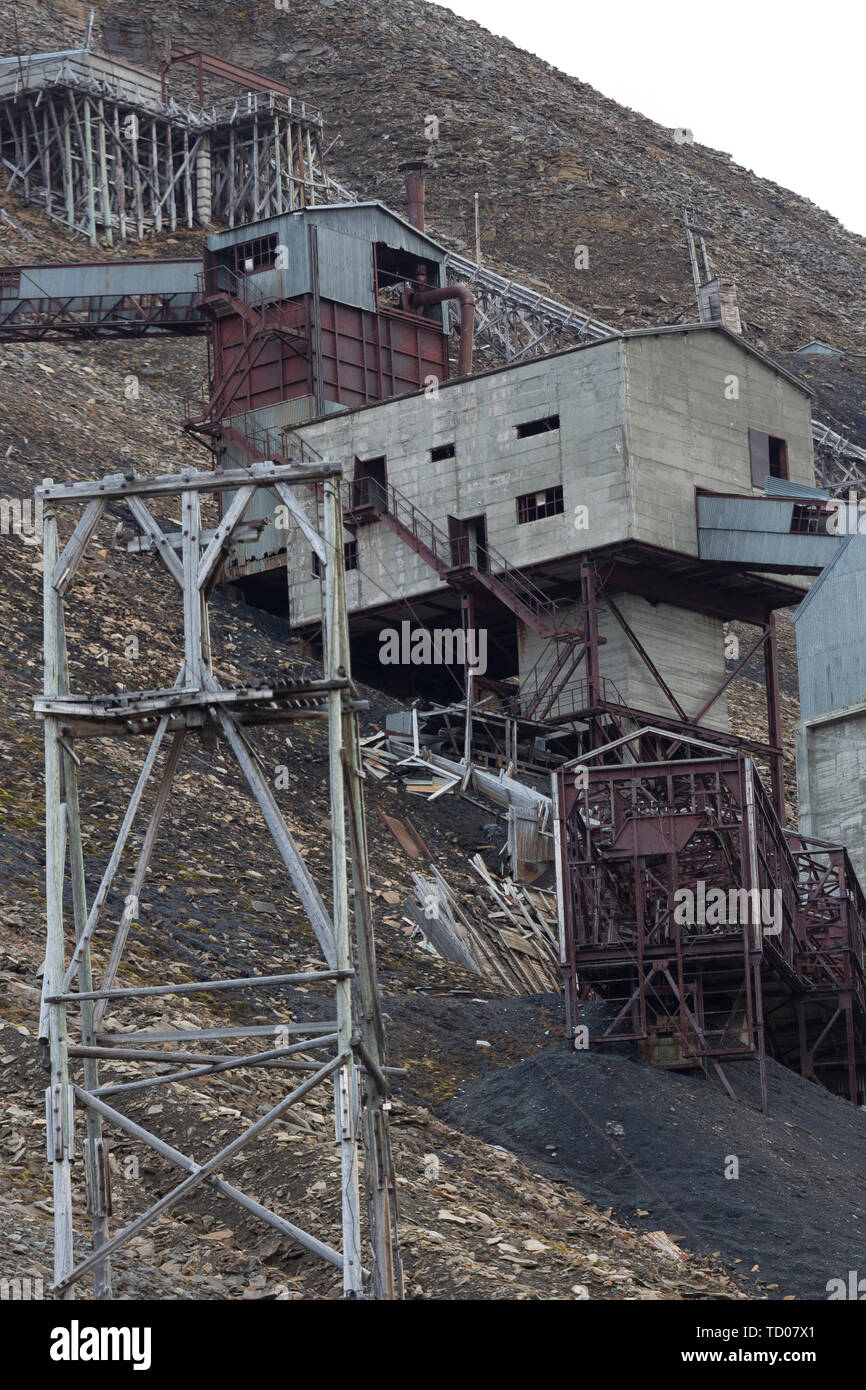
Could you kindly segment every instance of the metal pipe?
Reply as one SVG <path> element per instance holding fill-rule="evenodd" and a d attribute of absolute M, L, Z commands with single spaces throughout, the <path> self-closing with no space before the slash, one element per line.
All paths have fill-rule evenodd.
<path fill-rule="evenodd" d="M 468 286 L 460 284 L 420 290 L 413 289 L 411 298 L 413 305 L 423 307 L 449 300 L 457 300 L 461 305 L 458 355 L 458 377 L 470 374 L 472 370 L 474 325 L 475 317 L 475 298 Z"/>
<path fill-rule="evenodd" d="M 475 299 L 468 286 L 461 284 L 420 291 L 413 289 L 412 295 L 413 305 L 424 306 L 452 299 L 458 300 L 461 306 L 460 333 L 458 353 L 458 376 L 470 375 L 472 368 L 472 352 L 475 312 Z M 408 220 L 420 233 L 425 231 L 426 164 L 422 161 L 408 161 L 398 166 L 404 171 L 408 212 Z"/>
<path fill-rule="evenodd" d="M 424 163 L 419 161 L 409 161 L 399 167 L 405 171 L 405 182 L 408 211 L 408 220 L 416 229 L 423 233 L 425 229 L 425 201 L 426 167 Z"/>

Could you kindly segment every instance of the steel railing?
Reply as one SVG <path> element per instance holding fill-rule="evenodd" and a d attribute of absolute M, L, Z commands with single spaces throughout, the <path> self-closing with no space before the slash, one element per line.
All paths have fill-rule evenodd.
<path fill-rule="evenodd" d="M 466 534 L 452 536 L 447 534 L 412 502 L 389 483 L 384 484 L 371 477 L 364 477 L 345 484 L 345 507 L 350 513 L 364 507 L 389 515 L 417 544 L 428 552 L 436 568 L 442 573 L 467 568 L 490 580 L 493 586 L 502 586 L 526 609 L 530 610 L 537 621 L 553 633 L 561 626 L 558 606 L 521 571 L 512 566 L 502 554 L 487 542 L 475 541 Z"/>

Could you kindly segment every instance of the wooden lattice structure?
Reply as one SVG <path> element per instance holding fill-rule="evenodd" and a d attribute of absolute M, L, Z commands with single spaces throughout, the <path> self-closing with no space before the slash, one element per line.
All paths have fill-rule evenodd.
<path fill-rule="evenodd" d="M 206 105 L 179 102 L 163 92 L 157 77 L 84 50 L 0 60 L 0 161 L 9 172 L 8 186 L 41 203 L 47 215 L 97 244 L 100 230 L 108 243 L 199 225 L 247 223 L 321 202 L 325 198 L 321 112 L 289 95 L 277 82 L 270 89 L 242 91 Z"/>

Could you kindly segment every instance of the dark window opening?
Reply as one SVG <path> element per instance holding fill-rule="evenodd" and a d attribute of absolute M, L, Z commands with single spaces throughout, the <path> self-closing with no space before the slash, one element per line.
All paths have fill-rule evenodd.
<path fill-rule="evenodd" d="M 427 288 L 438 288 L 440 284 L 440 270 L 438 262 L 377 242 L 374 249 L 376 299 L 380 308 L 399 310 L 442 323 L 442 305 L 417 306 L 412 303 L 413 292 Z"/>
<path fill-rule="evenodd" d="M 763 487 L 768 476 L 784 479 L 788 479 L 788 454 L 786 440 L 749 428 L 749 443 L 751 476 L 752 486 Z"/>
<path fill-rule="evenodd" d="M 563 514 L 564 508 L 563 489 L 561 485 L 543 490 L 523 495 L 517 498 L 517 519 L 519 525 L 558 514 Z"/>
<path fill-rule="evenodd" d="M 794 534 L 827 535 L 828 514 L 823 504 L 816 506 L 812 504 L 798 504 L 793 505 L 790 533 Z"/>
<path fill-rule="evenodd" d="M 365 460 L 355 457 L 355 465 L 353 487 L 353 507 L 372 506 L 381 511 L 387 510 L 387 479 L 386 456 L 379 456 Z"/>
<path fill-rule="evenodd" d="M 516 433 L 518 438 L 524 438 L 560 429 L 560 422 L 559 415 L 555 414 L 544 418 L 516 425 Z"/>
<path fill-rule="evenodd" d="M 356 539 L 344 541 L 344 569 L 353 570 L 358 568 L 358 544 Z M 314 550 L 311 554 L 311 573 L 316 578 L 321 578 L 322 566 L 318 556 Z"/>
<path fill-rule="evenodd" d="M 11 297 L 18 297 L 20 293 L 20 288 L 21 272 L 16 268 L 2 268 L 0 271 L 0 296 Z"/>
<path fill-rule="evenodd" d="M 271 235 L 239 244 L 234 247 L 234 270 L 239 275 L 248 274 L 261 270 L 274 268 L 278 239 L 276 233 Z"/>
<path fill-rule="evenodd" d="M 431 448 L 431 461 L 434 462 L 445 460 L 455 457 L 455 445 L 452 443 Z"/>

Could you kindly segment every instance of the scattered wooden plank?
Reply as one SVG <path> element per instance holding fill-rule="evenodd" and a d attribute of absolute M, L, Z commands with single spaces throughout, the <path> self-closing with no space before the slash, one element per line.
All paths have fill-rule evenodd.
<path fill-rule="evenodd" d="M 376 806 L 376 815 L 389 830 L 400 845 L 409 856 L 414 859 L 420 859 L 424 851 L 422 846 L 414 836 L 408 827 L 396 817 L 389 816 Z"/>

